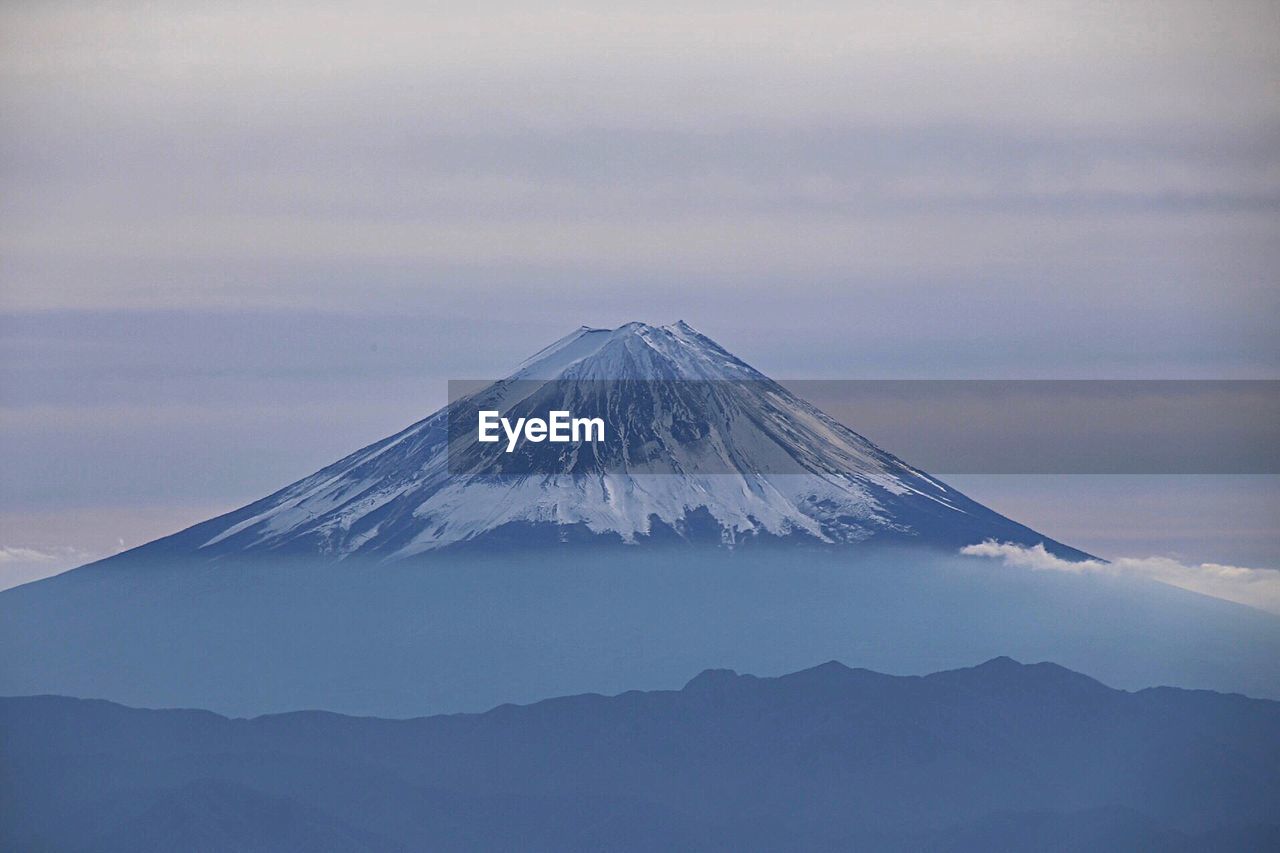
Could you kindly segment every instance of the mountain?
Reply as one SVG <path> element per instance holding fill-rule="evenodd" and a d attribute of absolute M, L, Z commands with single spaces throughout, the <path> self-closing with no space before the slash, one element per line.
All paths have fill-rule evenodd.
<path fill-rule="evenodd" d="M 1079 553 L 1011 522 L 893 457 L 811 407 L 682 323 L 662 329 L 632 323 L 615 330 L 581 329 L 537 354 L 505 379 L 460 395 L 441 412 L 257 503 L 128 553 L 0 593 L 0 695 L 54 694 L 93 697 L 150 707 L 197 707 L 239 716 L 312 708 L 385 717 L 477 711 L 501 701 L 527 702 L 571 693 L 670 688 L 708 661 L 771 675 L 831 657 L 896 672 L 929 672 L 998 654 L 1054 659 L 1128 689 L 1163 683 L 1280 698 L 1280 617 L 1150 581 L 1103 573 L 1037 572 L 959 556 L 959 547 L 988 538 L 1045 545 L 1068 557 Z M 585 447 L 530 442 L 511 453 L 473 441 L 474 412 L 484 405 L 519 417 L 562 406 L 576 414 L 599 413 L 618 442 Z"/>
<path fill-rule="evenodd" d="M 404 430 L 365 448 L 263 499 L 112 559 L 114 563 L 140 556 L 319 555 L 341 558 L 357 555 L 393 561 L 460 546 L 488 548 L 566 543 L 661 543 L 701 541 L 730 546 L 782 540 L 830 546 L 863 543 L 924 545 L 951 551 L 989 538 L 1045 547 L 1058 555 L 1077 560 L 1088 556 L 998 514 L 881 449 L 754 369 L 682 321 L 662 328 L 634 322 L 615 329 L 581 328 L 535 354 L 507 377 L 458 400 Z M 480 408 L 500 410 L 511 417 L 544 417 L 554 409 L 602 419 L 607 441 L 587 449 L 528 443 L 514 456 L 468 442 Z"/>
<path fill-rule="evenodd" d="M 978 666 L 920 677 L 889 676 L 832 662 L 777 678 L 759 678 L 726 670 L 705 670 L 680 690 L 573 696 L 475 714 L 392 720 L 307 712 L 239 720 L 191 710 L 153 711 L 51 696 L 0 699 L 0 786 L 7 806 L 0 830 L 4 849 L 115 850 L 763 850 L 1269 850 L 1280 841 L 1280 703 L 1233 695 L 1162 688 L 1126 693 L 1051 663 L 1025 665 L 1000 657 Z"/>

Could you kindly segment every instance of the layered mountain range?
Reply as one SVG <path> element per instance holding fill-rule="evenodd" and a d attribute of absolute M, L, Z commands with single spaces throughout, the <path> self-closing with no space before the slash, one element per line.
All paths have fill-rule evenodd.
<path fill-rule="evenodd" d="M 0 847 L 15 850 L 407 851 L 412 850 L 827 850 L 926 851 L 1055 850 L 1271 850 L 1280 842 L 1280 703 L 1162 687 L 1127 693 L 1051 663 L 1025 665 L 1000 657 L 979 666 L 918 677 L 895 677 L 832 662 L 774 679 L 707 670 L 678 690 L 564 697 L 527 706 L 504 705 L 483 714 L 392 720 L 309 711 L 244 720 L 190 710 L 137 710 L 105 702 L 46 696 L 0 699 L 1 788 L 10 807 L 0 826 Z"/>

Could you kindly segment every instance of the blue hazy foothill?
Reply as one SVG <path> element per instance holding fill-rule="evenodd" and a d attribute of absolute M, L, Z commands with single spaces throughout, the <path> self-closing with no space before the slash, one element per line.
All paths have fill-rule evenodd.
<path fill-rule="evenodd" d="M 7 819 L 0 823 L 0 848 L 19 850 L 405 851 L 410 850 L 929 850 L 933 851 L 1153 849 L 1190 851 L 1275 849 L 1280 840 L 1280 702 L 1163 687 L 1127 693 L 1056 665 L 997 658 L 975 667 L 919 677 L 889 676 L 832 662 L 774 679 L 708 669 L 680 690 L 563 697 L 527 706 L 503 705 L 483 714 L 392 720 L 309 712 L 235 720 L 196 710 L 138 710 L 102 701 L 43 696 L 0 700 Z"/>
<path fill-rule="evenodd" d="M 402 562 L 290 560 L 138 561 L 101 564 L 0 593 L 0 695 L 56 694 L 100 698 L 146 707 L 196 707 L 241 716 L 318 707 L 343 713 L 401 716 L 468 711 L 574 693 L 672 688 L 710 665 L 773 676 L 833 658 L 888 672 L 926 673 L 1004 654 L 1024 659 L 1051 659 L 1125 689 L 1170 684 L 1280 699 L 1280 617 L 1142 579 L 1013 569 L 990 561 L 944 556 L 920 549 L 831 551 L 786 547 L 732 552 L 680 543 L 658 548 L 507 549 L 497 554 L 466 552 Z"/>

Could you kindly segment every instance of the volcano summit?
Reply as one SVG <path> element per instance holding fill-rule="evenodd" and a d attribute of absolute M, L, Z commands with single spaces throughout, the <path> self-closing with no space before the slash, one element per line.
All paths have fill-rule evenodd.
<path fill-rule="evenodd" d="M 572 543 L 625 544 L 699 542 L 728 547 L 789 540 L 831 547 L 868 543 L 921 545 L 950 550 L 989 539 L 1036 545 L 1072 560 L 1088 556 L 1008 519 L 886 452 L 765 376 L 683 322 L 660 327 L 633 322 L 615 329 L 580 328 L 530 357 L 509 376 L 456 400 L 419 422 L 263 499 L 117 557 L 142 552 L 149 556 L 216 557 L 261 554 L 342 558 L 358 555 L 393 561 L 460 546 L 491 548 Z M 513 422 L 566 411 L 600 420 L 610 440 L 601 446 L 527 442 L 507 457 L 505 442 L 476 443 L 476 413 L 499 410 Z"/>

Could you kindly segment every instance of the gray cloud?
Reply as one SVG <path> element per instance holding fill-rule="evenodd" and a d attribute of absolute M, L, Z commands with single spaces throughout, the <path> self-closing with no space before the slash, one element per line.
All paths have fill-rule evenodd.
<path fill-rule="evenodd" d="M 0 546 L 0 590 L 6 589 L 56 574 L 101 556 L 69 546 L 46 549 L 21 546 L 5 546 Z"/>
<path fill-rule="evenodd" d="M 613 293 L 632 275 L 651 287 L 699 285 L 725 295 L 745 276 L 754 290 L 798 284 L 800 298 L 876 282 L 918 291 L 879 297 L 922 309 L 951 282 L 1014 291 L 1035 280 L 1125 305 L 1157 286 L 1186 301 L 1207 276 L 1239 301 L 1260 299 L 1258 279 L 1277 262 L 1274 237 L 1280 194 L 1280 113 L 1270 96 L 1278 71 L 1274 9 L 1265 4 L 1134 3 L 1082 8 L 1075 4 L 787 6 L 561 7 L 553 14 L 519 5 L 332 7 L 218 5 L 217 9 L 64 3 L 8 6 L 2 99 L 13 128 L 3 147 L 6 189 L 0 240 L 10 270 L 3 300 L 10 308 L 295 305 L 393 309 L 405 296 L 375 274 L 285 288 L 236 275 L 240 265 L 401 264 L 419 277 L 416 299 L 486 291 L 483 269 L 555 270 L 537 298 L 554 299 L 575 279 Z M 130 271 L 159 263 L 177 268 L 161 282 L 154 267 L 139 282 Z"/>

